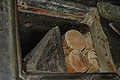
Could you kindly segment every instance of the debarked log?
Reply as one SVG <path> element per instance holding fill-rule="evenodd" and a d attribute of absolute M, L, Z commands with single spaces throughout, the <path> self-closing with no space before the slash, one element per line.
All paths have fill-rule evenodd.
<path fill-rule="evenodd" d="M 66 56 L 65 61 L 66 59 L 66 64 L 68 72 L 79 72 L 84 73 L 82 72 L 87 72 L 89 67 L 88 64 L 89 66 L 89 61 L 87 60 L 87 56 L 80 54 L 82 53 L 76 50 L 72 50 L 69 54 L 69 55 Z"/>
<path fill-rule="evenodd" d="M 85 40 L 84 37 L 79 31 L 75 30 L 69 30 L 69 32 L 68 30 L 62 38 L 62 43 L 64 51 L 65 56 L 69 54 L 71 51 L 75 49 L 80 50 L 82 51 L 86 46 Z"/>
<path fill-rule="evenodd" d="M 99 66 L 99 65 L 96 54 L 94 50 L 93 43 L 90 32 L 88 32 L 85 34 L 83 34 L 76 30 L 70 30 L 66 32 L 62 38 L 62 43 L 64 51 L 65 59 L 68 72 L 81 72 L 81 73 L 85 72 L 87 73 L 98 72 L 100 67 Z"/>

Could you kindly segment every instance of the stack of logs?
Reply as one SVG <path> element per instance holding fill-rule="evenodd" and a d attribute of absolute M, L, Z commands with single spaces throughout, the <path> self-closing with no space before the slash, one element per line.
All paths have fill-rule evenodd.
<path fill-rule="evenodd" d="M 93 43 L 92 41 L 90 32 L 87 33 L 83 35 L 83 34 L 76 30 L 70 30 L 66 32 L 64 36 L 63 34 L 62 41 L 62 43 L 64 51 L 66 65 L 67 67 L 67 71 L 70 72 L 76 72 L 87 73 L 91 73 L 98 72 L 99 70 L 99 65 L 96 54 L 93 47 Z"/>

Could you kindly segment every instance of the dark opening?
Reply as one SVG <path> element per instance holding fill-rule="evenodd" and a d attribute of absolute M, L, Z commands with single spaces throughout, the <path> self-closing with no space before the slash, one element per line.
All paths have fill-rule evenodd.
<path fill-rule="evenodd" d="M 60 29 L 61 35 L 64 35 L 66 31 L 70 30 L 71 29 L 75 29 L 79 31 L 84 34 L 85 33 L 89 31 L 89 29 L 86 25 L 82 24 L 81 24 L 77 21 L 70 20 L 66 19 L 59 18 L 47 16 L 36 14 L 29 13 L 23 12 L 19 12 L 19 24 L 21 32 L 21 42 L 22 54 L 22 58 L 23 58 L 36 46 L 45 35 L 52 27 L 54 27 L 58 26 Z"/>

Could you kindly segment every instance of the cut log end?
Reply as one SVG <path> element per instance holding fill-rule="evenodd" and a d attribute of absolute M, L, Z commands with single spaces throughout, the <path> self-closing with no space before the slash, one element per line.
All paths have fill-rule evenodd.
<path fill-rule="evenodd" d="M 80 49 L 80 50 L 84 49 L 85 45 L 86 47 L 85 41 L 85 37 L 84 39 L 83 33 L 82 35 L 79 31 L 75 30 L 71 30 L 67 32 L 66 31 L 65 38 L 65 39 L 68 45 L 69 46 L 73 49 Z"/>
<path fill-rule="evenodd" d="M 89 73 L 98 72 L 99 70 L 99 62 L 98 64 L 96 53 L 94 52 L 93 43 L 90 32 L 89 32 L 85 34 L 84 35 L 79 32 L 80 31 L 74 30 L 69 30 L 69 32 L 68 30 L 62 38 L 62 43 L 64 51 L 65 59 L 68 72 L 78 72 L 85 73 L 83 72 Z"/>
<path fill-rule="evenodd" d="M 82 35 L 79 31 L 75 30 L 70 30 L 69 32 L 68 30 L 62 38 L 62 43 L 64 51 L 65 56 L 69 54 L 72 50 L 77 49 L 78 50 L 82 50 L 86 47 L 85 40 L 83 34 Z"/>
<path fill-rule="evenodd" d="M 77 53 L 75 52 L 77 51 L 72 50 L 68 56 L 66 56 L 65 60 L 66 58 L 66 63 L 68 71 L 69 72 L 79 72 L 83 73 L 87 71 L 88 70 L 88 66 L 87 63 L 88 65 L 87 61 L 83 60 L 84 59 L 88 59 L 84 56 L 81 57 L 81 55 Z M 84 58 L 83 59 L 83 57 L 84 57 Z"/>

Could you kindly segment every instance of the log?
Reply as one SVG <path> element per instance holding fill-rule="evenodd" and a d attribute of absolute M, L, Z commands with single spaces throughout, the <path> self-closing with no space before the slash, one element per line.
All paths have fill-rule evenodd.
<path fill-rule="evenodd" d="M 84 35 L 79 32 L 80 31 L 74 30 L 70 30 L 69 32 L 68 30 L 62 38 L 62 43 L 64 51 L 66 65 L 67 67 L 67 71 L 70 72 L 79 72 L 83 73 L 84 72 L 88 73 L 97 72 L 99 71 L 99 62 L 98 64 L 96 53 L 94 51 L 93 42 L 91 37 L 91 33 L 89 32 L 88 32 L 85 34 Z"/>
<path fill-rule="evenodd" d="M 67 68 L 68 73 L 69 72 L 81 72 L 82 73 L 87 71 L 88 69 L 88 65 L 89 63 L 86 56 L 80 54 L 80 52 L 75 50 L 73 50 L 68 54 L 70 55 L 67 55 L 65 59 Z"/>
<path fill-rule="evenodd" d="M 98 72 L 100 68 L 99 65 L 96 54 L 94 51 L 89 51 L 88 53 L 88 57 L 85 55 L 83 54 L 85 53 L 77 52 L 74 50 L 72 50 L 69 55 L 67 55 L 65 59 L 67 68 L 68 73 L 69 72 L 74 72 L 89 73 L 93 73 Z"/>
<path fill-rule="evenodd" d="M 70 46 L 68 46 L 66 41 L 63 35 L 62 40 L 62 44 L 64 52 L 65 57 L 66 56 L 74 49 L 70 48 Z"/>
<path fill-rule="evenodd" d="M 62 43 L 64 51 L 65 56 L 69 54 L 71 51 L 72 50 L 76 49 L 77 50 L 83 50 L 84 49 L 86 45 L 85 40 L 83 34 L 82 35 L 79 31 L 75 30 L 69 30 L 69 32 L 68 30 L 62 38 Z"/>

